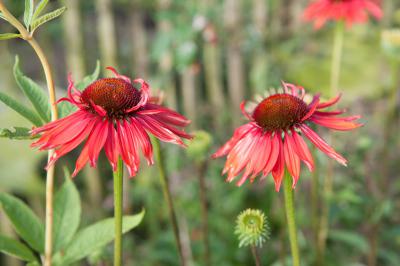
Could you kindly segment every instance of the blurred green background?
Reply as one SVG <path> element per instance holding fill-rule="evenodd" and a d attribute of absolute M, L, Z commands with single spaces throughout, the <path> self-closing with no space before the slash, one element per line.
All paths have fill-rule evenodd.
<path fill-rule="evenodd" d="M 164 91 L 166 105 L 178 110 L 193 121 L 188 131 L 205 130 L 212 136 L 211 145 L 199 140 L 188 151 L 163 143 L 168 160 L 168 170 L 177 211 L 185 257 L 188 265 L 205 265 L 199 184 L 203 180 L 206 188 L 211 265 L 254 265 L 249 249 L 239 247 L 234 232 L 236 215 L 248 207 L 262 209 L 268 217 L 271 230 L 269 239 L 260 251 L 263 265 L 289 265 L 290 253 L 283 209 L 283 192 L 275 193 L 272 177 L 237 188 L 234 183 L 226 183 L 220 174 L 224 160 L 209 160 L 211 153 L 232 135 L 234 127 L 245 122 L 239 107 L 241 100 L 253 100 L 256 95 L 263 95 L 271 88 L 279 88 L 281 80 L 301 85 L 309 92 L 319 92 L 328 99 L 331 52 L 334 26 L 331 22 L 318 31 L 303 21 L 301 15 L 308 2 L 304 0 L 204 0 L 200 1 L 170 0 L 86 0 L 51 1 L 49 10 L 64 5 L 69 9 L 62 17 L 45 25 L 35 33 L 53 67 L 58 97 L 65 96 L 68 72 L 77 80 L 92 72 L 99 58 L 103 69 L 113 65 L 121 74 L 147 79 L 154 91 Z M 324 265 L 400 265 L 400 218 L 399 139 L 400 31 L 386 31 L 400 26 L 400 2 L 395 0 L 382 1 L 384 19 L 347 28 L 345 32 L 340 84 L 343 97 L 339 105 L 350 113 L 362 115 L 365 126 L 350 133 L 335 133 L 334 147 L 350 161 L 347 169 L 335 164 L 334 191 L 330 197 L 329 228 Z M 178 257 L 156 168 L 143 165 L 138 176 L 131 180 L 126 179 L 124 201 L 125 213 L 136 213 L 144 206 L 146 215 L 141 225 L 124 237 L 125 265 L 179 265 Z M 44 185 L 46 154 L 29 148 L 30 141 L 0 139 L 0 190 L 12 193 L 23 199 L 42 217 L 44 213 Z M 311 175 L 305 167 L 295 191 L 300 247 L 304 266 L 315 264 L 318 249 L 317 234 L 323 206 L 323 182 L 328 159 L 316 150 L 319 197 L 315 197 Z M 96 169 L 85 168 L 75 179 L 84 205 L 82 223 L 86 224 L 112 215 L 112 172 L 103 154 Z M 45 87 L 43 72 L 37 57 L 23 40 L 0 41 L 0 90 L 25 101 L 13 78 L 12 71 L 14 56 L 18 53 L 24 73 Z M 32 126 L 1 103 L 0 108 L 1 128 Z M 79 265 L 112 265 L 112 246 L 97 252 Z M 14 15 L 21 16 L 23 12 L 23 0 L 4 2 Z M 60 161 L 72 170 L 79 151 L 75 151 Z M 2 233 L 9 235 L 14 234 L 4 215 L 0 213 Z M 18 261 L 1 255 L 0 265 L 20 265 Z M 15 31 L 6 23 L 0 20 L 0 32 Z M 57 168 L 58 185 L 64 180 L 61 168 Z M 320 134 L 327 136 L 323 129 Z"/>

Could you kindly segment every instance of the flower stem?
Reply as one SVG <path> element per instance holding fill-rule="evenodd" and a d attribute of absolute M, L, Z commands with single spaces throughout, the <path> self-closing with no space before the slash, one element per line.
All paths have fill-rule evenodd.
<path fill-rule="evenodd" d="M 164 157 L 160 147 L 160 143 L 158 139 L 154 138 L 153 137 L 153 141 L 156 159 L 158 163 L 159 174 L 164 196 L 168 206 L 170 218 L 172 225 L 175 239 L 179 254 L 181 263 L 182 266 L 185 265 L 185 262 L 182 249 L 178 224 L 175 210 L 170 190 L 168 177 L 167 177 L 166 173 Z"/>
<path fill-rule="evenodd" d="M 257 266 L 261 266 L 261 260 L 257 251 L 257 249 L 255 245 L 251 245 L 251 249 L 253 257 L 255 261 L 255 265 Z"/>
<path fill-rule="evenodd" d="M 121 158 L 118 159 L 117 170 L 113 172 L 114 186 L 114 208 L 115 230 L 114 253 L 114 266 L 122 266 L 122 210 L 123 206 L 122 202 L 123 192 L 123 164 Z"/>
<path fill-rule="evenodd" d="M 209 239 L 208 234 L 209 236 L 208 221 L 208 211 L 207 194 L 207 190 L 206 186 L 205 177 L 204 178 L 207 168 L 207 162 L 201 162 L 199 166 L 199 190 L 201 205 L 202 226 L 202 230 L 204 247 L 204 261 L 205 265 L 211 265 L 211 255 L 209 243 Z"/>
<path fill-rule="evenodd" d="M 340 21 L 336 23 L 334 35 L 334 39 L 332 55 L 331 72 L 330 86 L 331 84 L 330 90 L 331 96 L 335 96 L 336 93 L 337 95 L 339 81 L 340 77 L 340 73 L 341 61 L 343 44 L 344 30 L 344 25 L 343 21 Z"/>
<path fill-rule="evenodd" d="M 332 194 L 333 186 L 333 161 L 328 161 L 328 170 L 324 180 L 323 189 L 323 197 L 324 197 L 321 214 L 320 224 L 318 233 L 317 254 L 317 265 L 323 265 L 323 261 L 325 253 L 326 245 L 326 239 L 328 234 L 329 224 L 329 217 L 330 199 Z M 338 87 L 340 76 L 341 61 L 343 44 L 344 30 L 344 22 L 342 21 L 337 22 L 335 27 L 333 49 L 332 54 L 331 77 L 331 83 L 330 92 L 331 96 L 335 96 L 338 92 Z M 331 144 L 333 144 L 333 139 L 332 135 L 329 135 Z"/>
<path fill-rule="evenodd" d="M 291 248 L 293 266 L 300 266 L 300 258 L 297 239 L 297 233 L 295 217 L 294 194 L 292 188 L 292 178 L 288 172 L 289 171 L 285 171 L 284 182 L 284 189 L 285 209 L 287 222 L 289 233 L 289 237 Z"/>
<path fill-rule="evenodd" d="M 46 80 L 48 90 L 50 107 L 51 107 L 51 121 L 57 120 L 58 116 L 54 83 L 50 65 L 41 47 L 29 32 L 25 28 L 8 10 L 4 5 L 2 0 L 0 0 L 0 10 L 9 23 L 17 29 L 21 35 L 21 38 L 28 42 L 34 50 L 38 57 L 42 65 Z M 44 266 L 51 266 L 52 262 L 51 260 L 52 254 L 53 210 L 54 179 L 54 164 L 48 168 L 46 179 L 46 203 L 45 226 L 45 253 Z M 54 150 L 48 150 L 48 161 L 53 156 Z"/>

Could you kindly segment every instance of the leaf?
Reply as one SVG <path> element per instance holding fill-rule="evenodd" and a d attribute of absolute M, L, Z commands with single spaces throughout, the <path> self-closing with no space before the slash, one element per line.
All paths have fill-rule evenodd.
<path fill-rule="evenodd" d="M 100 71 L 100 62 L 98 59 L 96 62 L 96 67 L 93 73 L 83 78 L 83 80 L 77 83 L 75 86 L 77 89 L 81 90 L 85 89 L 85 88 L 96 80 L 98 79 Z"/>
<path fill-rule="evenodd" d="M 98 60 L 96 63 L 96 67 L 93 73 L 83 78 L 83 80 L 77 83 L 75 86 L 77 89 L 82 90 L 92 83 L 98 78 L 100 71 L 100 63 Z M 63 101 L 58 104 L 59 113 L 61 118 L 66 116 L 70 114 L 77 109 L 75 105 L 70 104 L 69 102 Z"/>
<path fill-rule="evenodd" d="M 9 107 L 31 122 L 36 126 L 41 126 L 42 124 L 41 118 L 37 115 L 34 111 L 20 103 L 14 99 L 5 94 L 1 92 L 0 93 L 0 101 L 2 102 Z"/>
<path fill-rule="evenodd" d="M 359 234 L 350 231 L 342 230 L 331 230 L 329 233 L 329 239 L 336 241 L 341 242 L 359 250 L 360 251 L 364 254 L 368 252 L 368 243 L 364 237 Z"/>
<path fill-rule="evenodd" d="M 30 129 L 29 128 L 19 127 L 14 127 L 15 131 L 12 131 L 8 129 L 0 129 L 0 137 L 4 137 L 5 138 L 21 140 L 29 139 L 33 139 L 36 137 L 32 137 L 30 133 Z"/>
<path fill-rule="evenodd" d="M 17 38 L 21 37 L 21 34 L 9 33 L 3 33 L 5 34 L 0 34 L 0 40 L 5 40 Z"/>
<path fill-rule="evenodd" d="M 36 258 L 32 251 L 25 245 L 14 239 L 7 237 L 3 235 L 0 235 L 0 252 L 2 252 L 8 255 L 13 256 L 25 261 L 34 261 L 37 259 Z"/>
<path fill-rule="evenodd" d="M 0 193 L 0 203 L 2 208 L 7 216 L 11 222 L 15 230 L 21 238 L 25 240 L 32 248 L 41 253 L 43 253 L 44 249 L 44 227 L 37 216 L 33 212 L 26 204 L 19 199 L 13 196 L 9 195 L 5 193 Z"/>
<path fill-rule="evenodd" d="M 17 55 L 16 58 L 14 68 L 14 75 L 18 85 L 31 102 L 37 112 L 44 122 L 50 122 L 50 107 L 47 96 L 44 90 L 36 83 L 31 79 L 25 76 L 21 71 L 19 65 L 19 59 Z"/>
<path fill-rule="evenodd" d="M 33 0 L 25 0 L 24 20 L 24 23 L 27 29 L 29 30 L 29 27 L 31 23 L 33 14 L 33 7 L 34 5 Z"/>
<path fill-rule="evenodd" d="M 66 9 L 66 7 L 63 7 L 48 13 L 38 18 L 33 21 L 31 27 L 31 31 L 34 32 L 38 27 L 47 22 L 56 18 L 62 14 Z"/>
<path fill-rule="evenodd" d="M 71 180 L 69 174 L 66 174 L 65 182 L 64 183 L 60 190 L 56 193 L 54 202 L 53 241 L 54 245 L 53 250 L 54 253 L 63 248 L 68 244 L 76 232 L 79 226 L 80 220 L 81 210 L 81 206 L 80 197 L 78 192 L 74 184 Z"/>
<path fill-rule="evenodd" d="M 33 15 L 32 20 L 35 20 L 41 13 L 47 5 L 49 1 L 50 0 L 41 0 L 37 6 Z"/>
<path fill-rule="evenodd" d="M 64 256 L 62 260 L 62 264 L 70 264 L 83 258 L 89 255 L 93 252 L 107 244 L 113 240 L 115 236 L 114 227 L 114 218 L 108 218 L 87 227 L 78 232 L 64 251 Z M 139 214 L 128 216 L 123 216 L 123 233 L 125 233 L 137 226 L 142 220 L 145 213 L 143 209 Z"/>

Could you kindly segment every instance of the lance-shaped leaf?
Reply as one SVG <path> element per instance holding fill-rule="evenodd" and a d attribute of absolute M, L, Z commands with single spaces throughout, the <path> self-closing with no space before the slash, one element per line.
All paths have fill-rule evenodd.
<path fill-rule="evenodd" d="M 20 237 L 25 240 L 28 245 L 38 252 L 43 253 L 44 249 L 44 227 L 37 216 L 33 212 L 26 204 L 19 199 L 15 197 L 5 193 L 0 193 L 0 203 L 3 210 L 9 219 L 13 227 Z"/>
<path fill-rule="evenodd" d="M 81 210 L 81 206 L 80 197 L 78 192 L 74 184 L 70 179 L 70 175 L 66 173 L 65 181 L 63 185 L 57 193 L 56 193 L 54 202 L 53 241 L 54 244 L 53 251 L 55 253 L 59 250 L 64 248 L 70 241 L 76 232 L 79 226 L 80 220 Z"/>
<path fill-rule="evenodd" d="M 8 129 L 0 129 L 0 137 L 2 137 L 12 139 L 22 140 L 31 139 L 35 138 L 36 137 L 32 137 L 30 133 L 30 129 L 29 128 L 19 127 L 14 127 L 14 131 L 12 131 Z"/>
<path fill-rule="evenodd" d="M 8 255 L 13 256 L 22 260 L 27 261 L 36 261 L 36 258 L 32 251 L 24 244 L 14 239 L 5 236 L 0 234 L 0 252 L 4 253 Z"/>
<path fill-rule="evenodd" d="M 5 34 L 0 34 L 0 40 L 5 40 L 17 38 L 21 37 L 21 35 L 20 34 L 10 33 L 3 33 Z"/>
<path fill-rule="evenodd" d="M 109 243 L 114 239 L 115 235 L 114 222 L 114 218 L 108 218 L 87 227 L 78 232 L 70 242 L 64 251 L 64 255 L 61 260 L 63 265 L 68 265 L 81 259 L 89 255 L 95 251 Z M 143 209 L 140 214 L 129 216 L 123 216 L 123 227 L 122 231 L 125 233 L 137 226 L 142 220 L 145 213 Z"/>
<path fill-rule="evenodd" d="M 28 30 L 31 23 L 33 15 L 34 3 L 34 1 L 32 0 L 25 0 L 24 20 L 24 24 Z"/>
<path fill-rule="evenodd" d="M 80 90 L 86 89 L 85 88 L 96 80 L 98 79 L 100 71 L 100 62 L 98 61 L 97 60 L 96 67 L 93 73 L 83 78 L 84 79 L 76 84 L 75 83 L 75 87 Z M 60 115 L 61 118 L 66 116 L 70 114 L 77 109 L 76 106 L 75 106 L 70 103 L 65 101 L 58 103 L 58 108 Z"/>
<path fill-rule="evenodd" d="M 37 6 L 35 10 L 33 15 L 32 20 L 35 20 L 42 12 L 47 5 L 49 1 L 50 0 L 41 0 Z"/>
<path fill-rule="evenodd" d="M 41 126 L 42 122 L 40 118 L 34 111 L 20 103 L 14 99 L 5 94 L 1 92 L 0 93 L 0 101 L 15 111 L 28 120 L 36 126 Z"/>
<path fill-rule="evenodd" d="M 34 20 L 31 24 L 31 32 L 34 32 L 38 27 L 47 22 L 56 18 L 62 14 L 66 9 L 66 7 L 63 7 L 48 13 Z"/>
<path fill-rule="evenodd" d="M 16 58 L 14 68 L 14 75 L 18 85 L 23 92 L 31 102 L 33 106 L 41 118 L 45 122 L 50 122 L 50 107 L 47 96 L 44 90 L 36 83 L 31 79 L 25 76 L 21 71 L 19 65 L 19 59 L 17 55 Z"/>

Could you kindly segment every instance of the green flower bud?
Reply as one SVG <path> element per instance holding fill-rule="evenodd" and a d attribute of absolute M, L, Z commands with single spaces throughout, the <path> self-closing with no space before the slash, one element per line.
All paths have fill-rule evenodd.
<path fill-rule="evenodd" d="M 269 229 L 267 223 L 267 219 L 265 215 L 262 211 L 254 209 L 247 209 L 239 214 L 237 218 L 236 226 L 235 230 L 235 234 L 238 235 L 239 243 L 239 247 L 246 246 L 257 246 L 261 247 L 263 243 L 269 236 Z"/>
<path fill-rule="evenodd" d="M 381 38 L 381 43 L 383 50 L 387 56 L 395 60 L 400 60 L 400 29 L 387 29 L 382 31 Z"/>
<path fill-rule="evenodd" d="M 189 157 L 194 160 L 198 162 L 205 160 L 208 156 L 207 154 L 211 146 L 212 142 L 212 138 L 210 134 L 208 132 L 204 131 L 195 131 L 193 140 L 187 143 L 188 146 L 186 150 Z"/>

